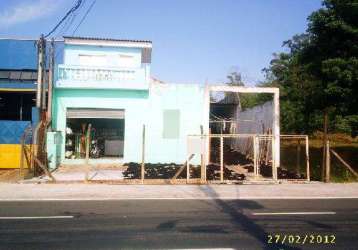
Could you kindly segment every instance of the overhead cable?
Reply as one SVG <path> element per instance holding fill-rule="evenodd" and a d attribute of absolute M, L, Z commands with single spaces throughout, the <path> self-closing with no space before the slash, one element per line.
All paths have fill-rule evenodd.
<path fill-rule="evenodd" d="M 46 38 L 52 34 L 67 18 L 70 14 L 75 12 L 81 5 L 82 4 L 82 0 L 77 0 L 76 4 L 69 10 L 66 14 L 57 24 L 48 34 L 43 37 Z"/>

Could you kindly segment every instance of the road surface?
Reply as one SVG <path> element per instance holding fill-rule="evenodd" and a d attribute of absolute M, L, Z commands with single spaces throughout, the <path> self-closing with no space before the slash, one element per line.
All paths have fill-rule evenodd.
<path fill-rule="evenodd" d="M 147 200 L 137 200 L 37 201 L 0 201 L 0 249 L 166 249 L 197 249 L 201 248 L 254 249 L 357 249 L 358 243 L 358 199 L 260 200 L 222 200 L 218 199 L 192 200 L 181 199 Z"/>

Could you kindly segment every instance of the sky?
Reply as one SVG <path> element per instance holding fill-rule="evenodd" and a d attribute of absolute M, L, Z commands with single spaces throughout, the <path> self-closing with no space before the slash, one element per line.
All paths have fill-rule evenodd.
<path fill-rule="evenodd" d="M 151 40 L 153 44 L 152 59 L 152 76 L 163 81 L 173 83 L 222 83 L 226 81 L 226 77 L 231 71 L 235 70 L 240 72 L 246 85 L 252 86 L 264 80 L 262 69 L 268 66 L 273 53 L 283 51 L 282 42 L 289 39 L 294 35 L 305 31 L 307 26 L 307 17 L 314 11 L 321 7 L 321 0 L 97 0 L 83 22 L 79 25 L 82 18 L 94 0 L 84 0 L 82 7 L 61 26 L 53 33 L 57 37 L 67 35 L 127 39 Z M 48 33 L 74 4 L 76 0 L 0 0 L 0 37 L 23 38 L 37 38 L 42 34 Z"/>

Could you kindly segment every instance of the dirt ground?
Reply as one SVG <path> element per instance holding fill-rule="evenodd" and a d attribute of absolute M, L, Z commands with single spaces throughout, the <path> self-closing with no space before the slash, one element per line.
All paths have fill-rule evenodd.
<path fill-rule="evenodd" d="M 27 169 L 22 170 L 22 173 L 20 173 L 20 169 L 1 169 L 0 172 L 0 182 L 16 183 L 17 182 L 24 179 L 25 178 L 30 178 L 31 176 L 31 175 Z"/>

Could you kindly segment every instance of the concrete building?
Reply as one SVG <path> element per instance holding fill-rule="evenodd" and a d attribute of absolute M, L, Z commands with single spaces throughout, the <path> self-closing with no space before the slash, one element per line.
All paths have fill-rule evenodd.
<path fill-rule="evenodd" d="M 62 164 L 76 165 L 85 163 L 87 144 L 90 163 L 126 163 L 133 162 L 182 164 L 190 158 L 191 163 L 198 164 L 202 162 L 206 165 L 211 163 L 210 154 L 213 148 L 219 146 L 208 138 L 214 136 L 214 141 L 220 139 L 221 135 L 210 135 L 210 130 L 215 133 L 215 126 L 224 126 L 220 133 L 230 133 L 226 137 L 235 138 L 243 143 L 242 138 L 246 138 L 250 145 L 262 130 L 243 135 L 240 123 L 240 104 L 238 100 L 231 101 L 227 99 L 214 103 L 210 97 L 215 92 L 225 96 L 224 92 L 249 93 L 272 93 L 273 97 L 271 117 L 265 127 L 272 129 L 272 136 L 262 135 L 272 141 L 272 176 L 277 175 L 277 168 L 280 164 L 279 93 L 277 88 L 233 87 L 225 85 L 177 84 L 164 83 L 151 77 L 151 65 L 152 43 L 147 41 L 76 37 L 64 37 L 64 41 L 56 41 L 55 46 L 55 79 L 52 93 L 51 122 L 47 129 L 47 155 L 49 168 L 53 169 Z M 0 168 L 18 168 L 20 164 L 21 150 L 20 139 L 26 127 L 30 126 L 34 130 L 38 120 L 37 112 L 33 112 L 36 98 L 37 62 L 36 40 L 1 39 L 0 44 L 1 59 L 0 67 Z M 232 145 L 232 139 L 226 139 L 225 145 Z M 227 124 L 237 124 L 228 129 Z M 143 144 L 146 152 L 142 155 Z M 143 128 L 146 132 L 143 138 Z"/>
<path fill-rule="evenodd" d="M 142 156 L 142 130 L 145 125 L 145 162 L 152 163 L 183 163 L 186 159 L 187 134 L 200 134 L 202 126 L 206 134 L 208 131 L 208 114 L 206 100 L 206 89 L 204 85 L 180 84 L 164 84 L 152 79 L 150 75 L 152 43 L 148 41 L 125 40 L 73 37 L 64 37 L 64 62 L 56 67 L 56 78 L 53 95 L 53 105 L 52 132 L 48 133 L 48 155 L 51 168 L 61 163 L 84 163 L 85 154 L 85 135 L 89 124 L 91 124 L 91 137 L 90 162 L 101 163 L 109 163 L 141 162 Z"/>
<path fill-rule="evenodd" d="M 19 168 L 21 151 L 20 140 L 25 128 L 31 125 L 36 119 L 33 115 L 32 108 L 35 104 L 36 92 L 37 70 L 37 57 L 36 40 L 30 39 L 14 39 L 2 38 L 0 41 L 0 127 L 0 168 Z"/>

